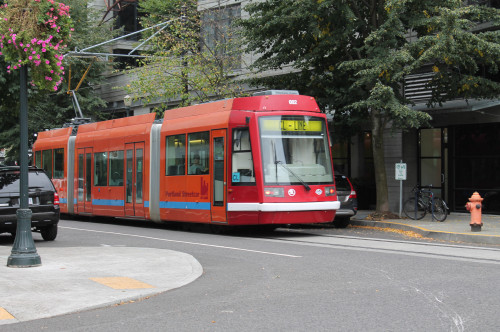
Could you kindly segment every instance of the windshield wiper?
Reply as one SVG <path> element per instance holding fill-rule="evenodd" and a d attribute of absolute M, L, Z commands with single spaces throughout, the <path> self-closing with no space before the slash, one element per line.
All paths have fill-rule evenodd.
<path fill-rule="evenodd" d="M 277 166 L 278 164 L 281 166 L 285 169 L 291 174 L 297 178 L 305 188 L 307 190 L 305 191 L 310 191 L 311 189 L 309 185 L 304 181 L 294 172 L 287 166 L 282 162 L 278 160 L 276 160 L 275 163 Z"/>

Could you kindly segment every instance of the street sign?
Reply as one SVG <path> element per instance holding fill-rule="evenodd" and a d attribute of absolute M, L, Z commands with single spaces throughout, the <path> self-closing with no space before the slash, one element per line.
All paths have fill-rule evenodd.
<path fill-rule="evenodd" d="M 407 164 L 405 163 L 396 163 L 395 166 L 395 180 L 406 180 L 407 178 Z"/>

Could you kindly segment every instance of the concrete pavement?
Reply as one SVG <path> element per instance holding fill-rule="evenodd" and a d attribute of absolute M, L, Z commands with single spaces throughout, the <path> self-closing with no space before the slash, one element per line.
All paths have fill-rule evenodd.
<path fill-rule="evenodd" d="M 37 248 L 43 264 L 37 267 L 19 268 L 6 267 L 6 263 L 11 253 L 12 246 L 0 246 L 0 325 L 50 317 L 104 306 L 135 301 L 188 284 L 196 279 L 202 274 L 203 270 L 199 262 L 190 255 L 176 251 L 146 248 L 122 247 L 105 247 Z"/>
<path fill-rule="evenodd" d="M 390 219 L 379 221 L 374 221 L 367 218 L 373 211 L 362 210 L 358 211 L 357 215 L 351 218 L 351 224 L 356 225 L 398 229 L 408 231 L 413 231 L 425 237 L 441 240 L 482 244 L 489 244 L 500 245 L 500 215 L 491 215 L 483 214 L 482 219 L 483 225 L 480 232 L 472 232 L 470 225 L 470 213 L 451 213 L 444 222 L 433 221 L 429 215 L 420 220 L 414 220 L 404 217 L 400 219 Z"/>

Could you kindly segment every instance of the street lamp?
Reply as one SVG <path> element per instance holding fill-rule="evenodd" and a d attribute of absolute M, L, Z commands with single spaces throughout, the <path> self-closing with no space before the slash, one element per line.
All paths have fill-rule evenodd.
<path fill-rule="evenodd" d="M 21 66 L 20 71 L 20 163 L 20 204 L 19 208 L 16 212 L 17 218 L 17 224 L 16 235 L 11 253 L 7 262 L 7 267 L 31 267 L 41 265 L 41 259 L 37 252 L 32 236 L 31 229 L 31 220 L 32 212 L 29 208 L 28 193 L 28 128 L 27 85 L 27 66 Z"/>
<path fill-rule="evenodd" d="M 126 114 L 128 118 L 130 110 L 132 103 L 132 98 L 131 96 L 127 94 L 123 99 L 125 107 L 126 107 Z"/>

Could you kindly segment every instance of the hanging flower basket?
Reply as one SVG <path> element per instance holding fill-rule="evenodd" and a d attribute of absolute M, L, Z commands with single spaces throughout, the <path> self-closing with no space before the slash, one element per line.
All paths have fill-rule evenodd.
<path fill-rule="evenodd" d="M 53 91 L 57 90 L 62 81 L 64 73 L 64 67 L 62 63 L 64 50 L 73 30 L 73 25 L 69 13 L 69 6 L 50 0 L 6 0 L 0 7 L 0 56 L 3 55 L 9 64 L 6 69 L 9 73 L 23 66 L 29 66 L 31 75 L 32 83 L 41 89 Z"/>

